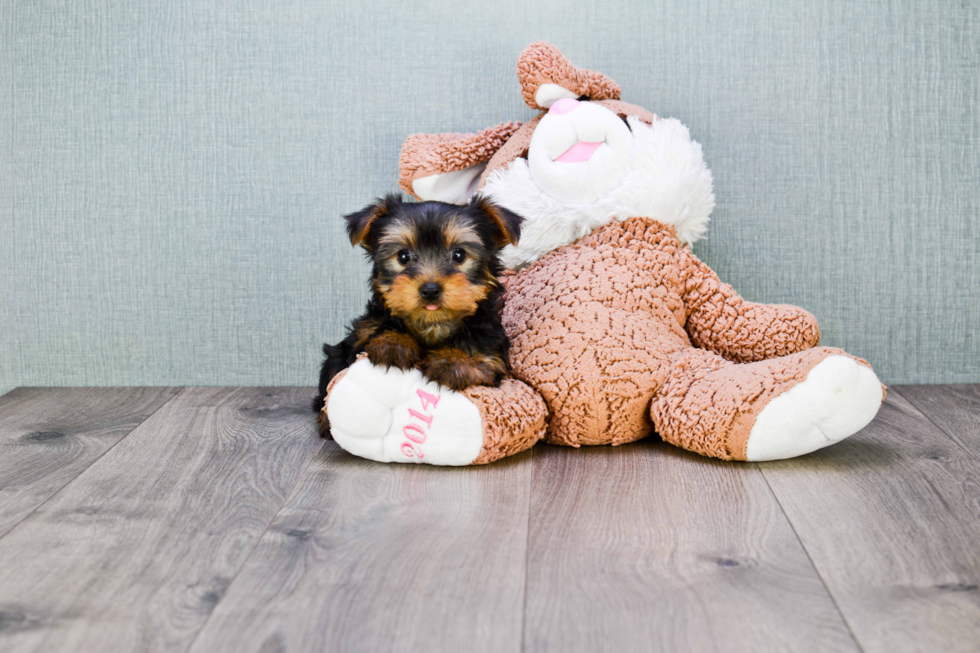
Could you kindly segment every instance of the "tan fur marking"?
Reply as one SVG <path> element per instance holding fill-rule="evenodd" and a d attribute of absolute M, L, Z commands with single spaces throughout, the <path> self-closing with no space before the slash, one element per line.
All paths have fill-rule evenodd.
<path fill-rule="evenodd" d="M 454 217 L 449 219 L 444 227 L 444 238 L 447 248 L 451 248 L 457 246 L 474 245 L 478 246 L 482 245 L 479 235 L 473 227 L 465 223 Z"/>
<path fill-rule="evenodd" d="M 316 421 L 320 437 L 325 437 L 330 433 L 330 428 L 326 410 L 324 408 L 317 416 Z"/>
<path fill-rule="evenodd" d="M 451 218 L 444 229 L 446 247 L 450 252 L 458 247 L 465 249 L 469 248 L 480 249 L 484 246 L 479 235 L 473 227 L 462 223 L 455 218 Z M 456 269 L 465 274 L 480 264 L 479 259 L 472 256 L 472 251 L 467 251 L 467 258 L 460 264 L 456 264 Z"/>
<path fill-rule="evenodd" d="M 410 224 L 399 222 L 388 226 L 387 225 L 383 235 L 379 238 L 379 244 L 386 245 L 402 245 L 408 248 L 414 248 L 416 245 L 416 236 L 415 231 Z"/>
<path fill-rule="evenodd" d="M 428 311 L 419 301 L 418 287 L 426 281 L 399 275 L 391 286 L 379 286 L 383 298 L 387 306 L 392 313 L 405 320 L 407 328 L 418 338 L 430 346 L 446 339 L 458 326 L 460 320 L 467 315 L 443 307 L 435 311 Z"/>
<path fill-rule="evenodd" d="M 448 337 L 458 326 L 461 320 L 475 313 L 479 302 L 486 298 L 493 286 L 492 282 L 474 285 L 463 273 L 455 273 L 449 276 L 437 275 L 428 275 L 417 277 L 398 275 L 391 285 L 375 284 L 390 312 L 405 320 L 411 332 L 429 345 L 437 343 Z M 419 287 L 430 280 L 440 284 L 444 290 L 438 302 L 439 310 L 428 311 L 420 300 Z"/>
<path fill-rule="evenodd" d="M 383 201 L 375 205 L 365 221 L 359 231 L 354 234 L 351 238 L 351 244 L 355 246 L 363 244 L 367 237 L 374 222 L 379 218 L 385 215 L 389 212 L 388 201 Z"/>
<path fill-rule="evenodd" d="M 421 348 L 414 338 L 407 334 L 393 331 L 386 331 L 367 342 L 366 351 L 372 364 L 380 366 L 393 367 L 404 370 L 412 368 L 419 360 L 421 356 Z"/>
<path fill-rule="evenodd" d="M 427 344 L 431 346 L 444 341 L 459 327 L 459 321 L 453 320 L 437 322 L 426 325 L 418 323 L 413 323 L 408 326 L 416 332 L 419 338 Z"/>
<path fill-rule="evenodd" d="M 474 385 L 493 385 L 498 375 L 506 373 L 506 364 L 498 355 L 470 354 L 458 348 L 446 347 L 428 352 L 422 363 L 422 371 L 431 380 L 450 389 L 459 391 Z"/>
<path fill-rule="evenodd" d="M 498 207 L 491 202 L 484 196 L 480 203 L 480 207 L 489 218 L 496 224 L 500 231 L 502 238 L 499 244 L 503 244 L 518 245 L 518 239 L 514 237 L 508 224 L 501 213 Z"/>
<path fill-rule="evenodd" d="M 479 302 L 486 298 L 492 288 L 491 284 L 480 284 L 474 285 L 463 273 L 455 273 L 444 279 L 441 283 L 443 290 L 441 305 L 447 310 L 468 315 L 475 313 Z"/>
<path fill-rule="evenodd" d="M 369 318 L 358 322 L 355 328 L 356 340 L 356 346 L 363 347 L 374 334 L 380 325 L 380 320 Z"/>
<path fill-rule="evenodd" d="M 381 286 L 380 288 L 385 302 L 393 313 L 401 317 L 407 317 L 419 309 L 419 286 L 426 281 L 404 275 L 398 275 L 389 286 Z"/>

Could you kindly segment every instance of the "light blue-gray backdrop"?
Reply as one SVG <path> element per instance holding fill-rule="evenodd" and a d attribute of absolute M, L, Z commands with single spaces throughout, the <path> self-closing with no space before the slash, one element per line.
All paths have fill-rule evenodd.
<path fill-rule="evenodd" d="M 337 3 L 320 0 L 236 1 L 174 0 L 0 0 L 0 392 L 18 385 L 137 384 L 314 384 L 321 341 L 337 339 L 365 300 L 367 265 L 344 239 L 340 216 L 395 186 L 401 139 L 416 131 L 473 131 L 501 121 L 533 116 L 520 97 L 514 69 L 521 48 L 539 38 L 557 44 L 575 64 L 605 72 L 622 85 L 624 99 L 685 122 L 702 145 L 715 179 L 717 204 L 708 238 L 694 250 L 750 300 L 801 304 L 819 317 L 825 342 L 870 359 L 885 383 L 980 382 L 980 3 L 793 0 L 635 2 L 555 1 Z"/>

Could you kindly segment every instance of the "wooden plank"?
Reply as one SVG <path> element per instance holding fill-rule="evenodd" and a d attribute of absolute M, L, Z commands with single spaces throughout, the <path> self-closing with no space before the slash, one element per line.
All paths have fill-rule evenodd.
<path fill-rule="evenodd" d="M 6 652 L 42 649 L 64 651 L 185 651 L 320 446 L 308 406 L 312 389 L 185 389 L 0 541 L 0 649 Z"/>
<path fill-rule="evenodd" d="M 877 418 L 860 433 L 843 442 L 805 457 L 762 466 L 765 476 L 864 651 L 977 651 L 980 639 L 980 461 L 970 456 L 899 394 L 890 392 Z"/>
<path fill-rule="evenodd" d="M 351 457 L 331 442 L 313 463 L 212 616 L 191 650 L 203 653 L 263 651 L 511 651 L 520 650 L 529 490 L 532 464 L 530 452 L 484 467 L 452 468 L 380 464 Z"/>
<path fill-rule="evenodd" d="M 889 391 L 896 391 L 964 448 L 975 456 L 980 457 L 980 385 L 917 385 L 891 387 Z"/>
<path fill-rule="evenodd" d="M 73 479 L 177 393 L 178 388 L 19 388 L 0 398 L 0 537 Z"/>
<path fill-rule="evenodd" d="M 535 456 L 529 547 L 525 650 L 530 651 L 709 651 L 780 651 L 857 650 L 851 636 L 756 465 L 710 460 L 661 443 L 642 442 L 617 448 L 542 448 Z"/>

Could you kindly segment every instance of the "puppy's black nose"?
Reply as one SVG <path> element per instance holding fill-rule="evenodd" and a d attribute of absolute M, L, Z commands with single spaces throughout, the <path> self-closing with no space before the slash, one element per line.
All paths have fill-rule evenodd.
<path fill-rule="evenodd" d="M 441 294 L 441 286 L 434 282 L 428 282 L 419 287 L 419 292 L 422 298 L 426 300 L 436 300 Z"/>

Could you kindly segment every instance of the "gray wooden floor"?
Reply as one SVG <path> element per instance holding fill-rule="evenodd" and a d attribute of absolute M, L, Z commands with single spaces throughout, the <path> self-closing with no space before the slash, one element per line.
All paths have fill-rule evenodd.
<path fill-rule="evenodd" d="M 618 448 L 565 449 L 545 446 L 488 467 L 453 469 L 377 464 L 352 457 L 315 435 L 307 388 L 18 389 L 0 398 L 0 651 L 481 651 L 743 651 L 980 651 L 980 386 L 892 387 L 876 421 L 848 441 L 804 458 L 777 463 L 741 464 L 708 460 L 652 440 Z"/>

